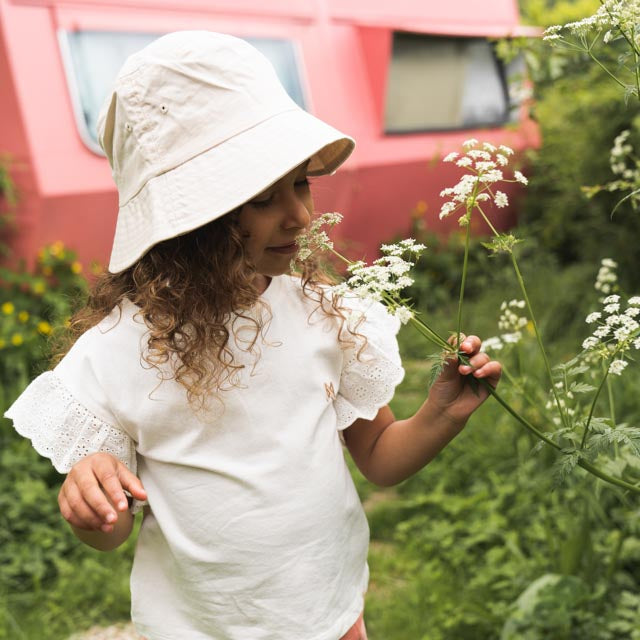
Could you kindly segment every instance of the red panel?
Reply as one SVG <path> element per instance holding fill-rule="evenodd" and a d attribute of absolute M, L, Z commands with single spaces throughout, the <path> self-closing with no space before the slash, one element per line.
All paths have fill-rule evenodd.
<path fill-rule="evenodd" d="M 312 2 L 299 2 L 293 3 L 289 0 L 231 0 L 183 0 L 84 0 L 80 3 L 76 0 L 11 0 L 12 4 L 26 6 L 68 8 L 85 10 L 94 8 L 102 10 L 143 9 L 164 13 L 175 12 L 192 12 L 225 13 L 237 16 L 254 15 L 266 15 L 281 16 L 289 18 L 311 18 L 315 13 L 315 8 Z"/>
<path fill-rule="evenodd" d="M 108 259 L 116 215 L 116 195 L 107 161 L 84 147 L 76 129 L 58 47 L 56 29 L 112 29 L 160 32 L 193 28 L 217 30 L 244 36 L 290 37 L 299 47 L 313 113 L 357 139 L 356 151 L 337 175 L 316 180 L 313 187 L 318 210 L 343 211 L 346 220 L 337 233 L 350 240 L 354 254 L 373 256 L 380 243 L 395 235 L 407 235 L 411 226 L 410 213 L 419 201 L 427 201 L 430 229 L 443 232 L 455 226 L 455 220 L 439 221 L 439 191 L 456 177 L 446 173 L 438 161 L 470 136 L 522 150 L 539 143 L 537 127 L 528 119 L 515 128 L 388 136 L 382 130 L 384 99 L 392 29 L 356 25 L 388 19 L 392 10 L 396 20 L 427 21 L 435 30 L 453 19 L 458 28 L 504 28 L 517 24 L 515 0 L 480 3 L 475 0 L 450 0 L 446 3 L 398 0 L 391 4 L 365 2 L 358 0 L 277 1 L 187 0 L 180 2 L 141 0 L 51 2 L 0 0 L 0 80 L 11 96 L 0 103 L 0 149 L 10 147 L 21 160 L 23 174 L 18 175 L 24 198 L 19 211 L 19 235 L 14 246 L 23 255 L 33 255 L 43 243 L 60 239 L 79 251 L 83 262 L 95 258 L 104 263 Z M 513 210 L 502 214 L 501 225 L 514 220 Z"/>

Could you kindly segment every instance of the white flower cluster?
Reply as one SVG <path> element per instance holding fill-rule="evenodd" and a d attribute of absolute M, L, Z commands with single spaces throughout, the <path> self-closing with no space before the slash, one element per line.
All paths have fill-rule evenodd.
<path fill-rule="evenodd" d="M 394 244 L 382 245 L 381 250 L 383 256 L 369 265 L 362 261 L 353 262 L 346 268 L 350 275 L 346 281 L 333 287 L 333 291 L 336 295 L 343 296 L 354 295 L 359 298 L 372 301 L 384 302 L 392 313 L 398 317 L 402 323 L 408 322 L 413 316 L 413 311 L 409 308 L 396 302 L 401 291 L 412 284 L 414 280 L 408 275 L 415 262 L 407 258 L 418 257 L 426 247 L 410 238 Z"/>
<path fill-rule="evenodd" d="M 610 165 L 613 173 L 621 176 L 627 179 L 632 179 L 637 174 L 627 166 L 627 161 L 633 152 L 633 148 L 628 142 L 630 134 L 630 130 L 623 130 L 614 140 L 614 144 L 610 152 Z"/>
<path fill-rule="evenodd" d="M 640 324 L 637 319 L 640 314 L 640 296 L 631 297 L 627 302 L 626 309 L 622 311 L 619 295 L 612 294 L 602 300 L 603 307 L 602 311 L 591 312 L 586 318 L 587 324 L 598 324 L 591 336 L 587 337 L 582 344 L 583 349 L 594 353 L 603 358 L 608 359 L 613 354 L 623 356 L 613 360 L 609 365 L 609 374 L 620 375 L 627 365 L 624 354 L 632 348 L 640 350 Z"/>
<path fill-rule="evenodd" d="M 614 260 L 607 258 L 601 260 L 601 265 L 596 278 L 595 289 L 605 294 L 610 294 L 617 290 L 617 275 L 615 271 L 618 265 Z"/>
<path fill-rule="evenodd" d="M 563 414 L 571 417 L 576 414 L 576 409 L 568 405 L 567 400 L 571 401 L 574 400 L 574 396 L 573 392 L 565 388 L 565 383 L 561 381 L 554 384 L 556 390 L 556 394 L 550 389 L 548 399 L 545 405 L 545 409 L 551 411 L 558 407 L 559 407 Z M 553 415 L 552 420 L 557 426 L 561 425 L 562 421 L 560 417 L 556 415 Z"/>
<path fill-rule="evenodd" d="M 303 261 L 310 257 L 313 252 L 318 251 L 333 249 L 333 243 L 329 238 L 327 233 L 321 228 L 325 226 L 331 227 L 341 222 L 343 217 L 340 213 L 325 213 L 319 216 L 311 223 L 310 227 L 307 231 L 296 238 L 296 242 L 299 248 L 294 262 L 299 261 Z"/>
<path fill-rule="evenodd" d="M 509 203 L 507 195 L 501 191 L 492 191 L 492 185 L 501 181 L 508 182 L 518 182 L 525 185 L 529 183 L 527 179 L 520 171 L 515 171 L 512 179 L 505 179 L 502 168 L 509 164 L 509 157 L 514 153 L 512 149 L 503 145 L 497 147 L 487 141 L 481 144 L 475 139 L 471 139 L 462 143 L 466 153 L 453 152 L 444 157 L 443 161 L 453 163 L 467 171 L 455 186 L 443 190 L 439 196 L 450 199 L 443 204 L 439 215 L 440 219 L 447 217 L 461 209 L 463 214 L 460 218 L 460 224 L 468 223 L 467 214 L 470 209 L 484 201 L 491 201 L 499 208 L 507 207 Z"/>
<path fill-rule="evenodd" d="M 640 161 L 635 157 L 633 146 L 628 142 L 631 134 L 630 130 L 624 130 L 614 139 L 614 143 L 610 153 L 610 165 L 612 173 L 618 178 L 602 186 L 591 190 L 595 193 L 604 190 L 611 192 L 620 191 L 631 191 L 627 198 L 631 204 L 636 211 L 640 205 L 640 193 L 638 193 L 638 187 L 640 187 Z"/>
<path fill-rule="evenodd" d="M 640 0 L 601 0 L 601 5 L 594 14 L 579 21 L 568 23 L 564 25 L 555 25 L 548 28 L 544 31 L 543 39 L 553 44 L 557 44 L 564 41 L 563 31 L 582 40 L 594 32 L 604 32 L 603 40 L 606 44 L 622 31 L 628 37 L 635 37 L 636 43 L 640 42 L 640 34 L 637 27 L 640 20 Z"/>
<path fill-rule="evenodd" d="M 503 349 L 509 345 L 517 344 L 522 338 L 522 329 L 527 326 L 529 319 L 525 316 L 519 316 L 515 310 L 526 308 L 525 301 L 515 299 L 508 302 L 503 300 L 500 308 L 502 312 L 498 322 L 498 327 L 503 333 L 499 336 L 489 338 L 484 340 L 482 348 L 483 351 L 498 351 Z"/>

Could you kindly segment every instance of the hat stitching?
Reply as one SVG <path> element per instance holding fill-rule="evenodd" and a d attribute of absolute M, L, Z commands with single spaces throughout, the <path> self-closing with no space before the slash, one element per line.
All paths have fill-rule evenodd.
<path fill-rule="evenodd" d="M 260 121 L 256 122 L 245 128 L 236 132 L 228 137 L 180 162 L 161 172 L 157 172 L 152 176 L 129 198 L 118 206 L 122 207 L 125 206 L 142 191 L 149 182 L 155 178 L 167 174 L 197 157 L 234 138 L 276 117 L 288 112 L 298 111 L 298 106 L 293 108 L 283 110 L 277 113 L 272 114 Z M 146 149 L 146 143 L 141 143 Z M 136 136 L 139 142 L 140 137 Z M 144 159 L 149 162 L 147 158 Z M 324 165 L 323 161 L 320 162 Z"/>

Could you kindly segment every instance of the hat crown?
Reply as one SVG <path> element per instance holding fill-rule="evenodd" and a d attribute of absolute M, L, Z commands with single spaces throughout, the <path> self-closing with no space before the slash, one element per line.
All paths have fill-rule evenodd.
<path fill-rule="evenodd" d="M 163 36 L 128 58 L 117 77 L 112 93 L 102 109 L 98 121 L 98 139 L 109 160 L 118 191 L 121 206 L 135 196 L 150 180 L 167 172 L 236 135 L 279 113 L 298 107 L 283 88 L 272 65 L 265 56 L 244 40 L 227 35 L 204 31 L 182 31 Z"/>

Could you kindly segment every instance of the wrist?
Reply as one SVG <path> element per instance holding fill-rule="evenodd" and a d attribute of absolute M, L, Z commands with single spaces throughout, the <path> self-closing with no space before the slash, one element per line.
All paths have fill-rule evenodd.
<path fill-rule="evenodd" d="M 462 431 L 467 422 L 468 417 L 461 417 L 451 413 L 449 408 L 440 406 L 431 399 L 429 397 L 416 414 L 426 429 L 443 431 L 443 433 L 450 434 L 450 438 L 452 438 Z"/>

